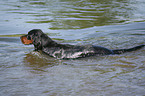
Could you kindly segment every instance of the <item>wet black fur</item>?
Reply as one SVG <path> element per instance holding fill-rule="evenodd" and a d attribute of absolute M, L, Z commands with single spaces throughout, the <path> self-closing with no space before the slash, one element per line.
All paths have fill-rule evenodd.
<path fill-rule="evenodd" d="M 35 51 L 39 51 L 40 50 L 45 53 L 53 57 L 61 59 L 71 59 L 85 57 L 96 55 L 98 56 L 102 55 L 121 54 L 127 52 L 134 51 L 141 48 L 145 46 L 145 45 L 141 45 L 131 48 L 127 49 L 123 49 L 111 50 L 100 46 L 88 45 L 83 46 L 73 45 L 64 44 L 60 44 L 54 41 L 45 34 L 39 29 L 34 29 L 30 31 L 29 31 L 27 35 L 27 39 L 30 40 L 32 39 L 33 40 L 33 44 L 35 49 Z"/>

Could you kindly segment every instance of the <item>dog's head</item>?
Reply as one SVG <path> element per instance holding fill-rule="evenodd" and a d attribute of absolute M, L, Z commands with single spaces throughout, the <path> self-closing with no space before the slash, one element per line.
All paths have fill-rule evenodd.
<path fill-rule="evenodd" d="M 29 30 L 28 34 L 20 37 L 23 44 L 27 45 L 34 44 L 34 42 L 38 42 L 39 41 L 42 34 L 45 34 L 39 29 L 34 29 L 30 31 Z"/>
<path fill-rule="evenodd" d="M 52 40 L 45 34 L 39 29 L 34 29 L 30 31 L 29 30 L 28 34 L 20 37 L 23 44 L 28 45 L 33 44 L 35 48 L 35 50 L 41 50 L 42 48 L 43 47 L 47 45 L 51 44 Z"/>

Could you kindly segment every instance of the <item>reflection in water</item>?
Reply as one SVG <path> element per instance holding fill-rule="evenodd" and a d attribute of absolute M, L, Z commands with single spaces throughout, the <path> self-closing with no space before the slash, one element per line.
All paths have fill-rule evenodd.
<path fill-rule="evenodd" d="M 35 69 L 35 72 L 45 72 L 45 68 L 46 70 L 47 68 L 59 65 L 60 62 L 61 64 L 61 61 L 54 59 L 56 58 L 52 58 L 48 56 L 47 56 L 44 54 L 37 52 L 33 52 L 26 54 L 26 57 L 24 58 L 24 62 L 27 67 L 32 69 L 29 70 L 33 72 L 34 72 Z"/>
<path fill-rule="evenodd" d="M 131 5 L 135 3 L 127 0 L 83 0 L 79 1 L 75 0 L 54 0 L 56 1 L 48 0 L 47 1 L 41 0 L 31 0 L 27 1 L 23 0 L 20 0 L 20 4 L 19 5 L 17 4 L 11 5 L 15 8 L 7 10 L 11 12 L 11 13 L 22 14 L 29 16 L 33 18 L 27 19 L 26 23 L 40 24 L 44 23 L 49 25 L 47 26 L 51 29 L 78 29 L 87 28 L 95 26 L 99 26 L 115 24 L 119 24 L 123 23 L 130 22 L 131 19 L 134 11 L 134 9 Z M 28 10 L 30 11 L 25 11 Z"/>
<path fill-rule="evenodd" d="M 117 0 L 119 1 L 113 0 L 104 0 L 106 1 L 98 0 L 84 0 L 79 2 L 72 0 L 74 1 L 60 0 L 66 3 L 68 4 L 64 6 L 69 8 L 68 9 L 66 10 L 58 10 L 57 12 L 57 16 L 55 16 L 55 17 L 57 21 L 52 23 L 54 25 L 51 27 L 55 29 L 55 26 L 60 26 L 60 29 L 64 28 L 69 29 L 75 29 L 86 28 L 96 26 L 100 26 L 113 24 L 120 23 L 128 21 L 128 20 L 124 18 L 129 18 L 129 17 L 132 13 L 132 8 L 130 7 L 129 6 L 130 3 L 128 1 L 124 0 Z M 68 7 L 72 7 L 70 8 Z"/>

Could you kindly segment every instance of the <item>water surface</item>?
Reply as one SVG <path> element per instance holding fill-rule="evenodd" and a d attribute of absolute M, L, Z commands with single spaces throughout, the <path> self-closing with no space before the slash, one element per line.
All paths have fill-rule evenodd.
<path fill-rule="evenodd" d="M 60 43 L 78 45 L 92 44 L 106 47 L 111 49 L 128 48 L 142 44 L 145 44 L 145 1 L 143 0 L 72 0 L 5 0 L 1 0 L 0 3 L 0 63 L 0 95 L 3 96 L 104 96 L 145 96 L 145 82 L 145 47 L 140 50 L 119 55 L 114 55 L 95 57 L 91 57 L 73 60 L 59 60 L 45 55 L 40 52 L 33 52 L 33 45 L 27 46 L 22 44 L 19 37 L 24 34 L 27 34 L 28 31 L 32 29 L 37 28 L 41 29 L 52 38 L 56 41 Z"/>

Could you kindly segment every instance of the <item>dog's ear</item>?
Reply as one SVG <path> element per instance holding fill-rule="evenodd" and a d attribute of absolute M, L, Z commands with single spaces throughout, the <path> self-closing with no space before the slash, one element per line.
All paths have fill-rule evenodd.
<path fill-rule="evenodd" d="M 41 50 L 42 48 L 42 40 L 41 35 L 43 35 L 36 32 L 32 37 L 33 42 L 35 49 L 35 51 Z"/>

